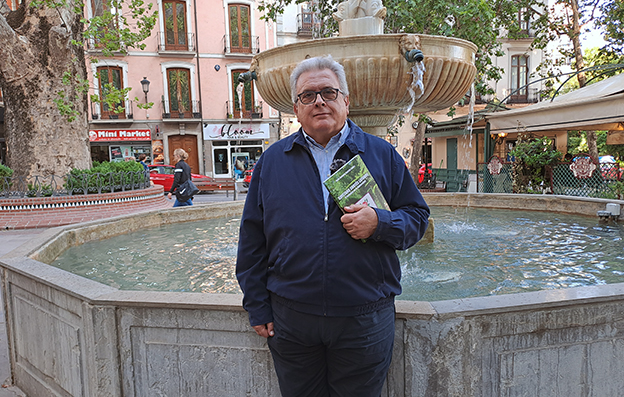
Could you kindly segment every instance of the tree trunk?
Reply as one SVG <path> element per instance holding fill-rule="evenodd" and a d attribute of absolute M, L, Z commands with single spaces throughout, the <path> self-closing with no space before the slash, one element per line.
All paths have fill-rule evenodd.
<path fill-rule="evenodd" d="M 74 77 L 87 78 L 83 46 L 72 45 L 71 40 L 82 42 L 81 35 L 84 26 L 80 21 L 81 15 L 74 12 L 74 1 L 57 9 L 29 6 L 26 0 L 16 11 L 0 15 L 0 86 L 3 90 L 5 105 L 5 129 L 8 151 L 8 166 L 14 170 L 16 176 L 55 175 L 62 176 L 74 168 L 91 168 L 87 115 L 87 93 L 80 90 Z M 54 101 L 59 99 L 62 92 L 77 115 L 72 122 L 62 114 Z M 65 72 L 70 78 L 67 84 L 62 83 Z"/>
<path fill-rule="evenodd" d="M 572 34 L 571 39 L 573 46 L 575 57 L 576 70 L 579 71 L 584 69 L 584 63 L 582 50 L 580 42 L 581 27 L 580 26 L 579 18 L 578 1 L 576 0 L 571 0 L 572 18 Z M 584 72 L 582 72 L 577 74 L 577 77 L 579 84 L 580 89 L 586 85 L 586 76 Z"/>
<path fill-rule="evenodd" d="M 596 131 L 586 131 L 586 136 L 588 148 L 589 155 L 596 161 L 600 160 L 599 159 L 598 151 L 597 146 L 597 136 Z"/>
<path fill-rule="evenodd" d="M 410 159 L 410 166 L 409 171 L 413 179 L 417 184 L 418 180 L 418 173 L 422 159 L 422 146 L 424 139 L 427 123 L 422 120 L 422 116 L 419 115 L 419 119 L 418 124 L 416 129 L 412 146 L 411 154 Z"/>

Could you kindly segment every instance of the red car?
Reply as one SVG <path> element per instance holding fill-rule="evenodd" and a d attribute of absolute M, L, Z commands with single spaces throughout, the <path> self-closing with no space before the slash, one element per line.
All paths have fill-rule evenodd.
<path fill-rule="evenodd" d="M 425 164 L 422 164 L 419 169 L 418 176 L 418 184 L 423 183 L 425 176 Z M 427 163 L 427 168 L 429 179 L 431 179 L 432 175 L 432 165 L 430 162 L 428 165 Z"/>
<path fill-rule="evenodd" d="M 243 186 L 244 188 L 248 188 L 251 181 L 252 174 L 253 172 L 253 168 L 246 170 L 244 172 Z"/>
<path fill-rule="evenodd" d="M 150 179 L 154 184 L 163 186 L 165 193 L 169 192 L 174 179 L 174 173 L 175 167 L 170 165 L 149 165 L 150 175 Z M 234 182 L 230 180 L 222 180 L 220 181 L 208 176 L 192 173 L 191 175 L 193 183 L 202 191 L 230 190 L 234 187 Z"/>

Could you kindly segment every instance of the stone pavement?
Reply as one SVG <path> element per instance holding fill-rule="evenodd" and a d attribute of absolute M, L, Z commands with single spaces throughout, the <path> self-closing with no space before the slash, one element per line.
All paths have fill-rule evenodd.
<path fill-rule="evenodd" d="M 7 335 L 4 309 L 4 305 L 0 305 L 0 397 L 26 397 L 24 393 L 12 384 Z M 0 258 L 46 230 L 46 228 L 4 230 L 4 227 L 0 232 Z M 234 197 L 234 192 L 229 192 L 225 193 L 213 193 L 197 195 L 194 200 L 195 205 L 200 205 L 204 203 L 233 201 Z M 236 200 L 245 200 L 247 194 L 243 193 L 237 193 Z M 174 200 L 170 200 L 172 207 Z"/>

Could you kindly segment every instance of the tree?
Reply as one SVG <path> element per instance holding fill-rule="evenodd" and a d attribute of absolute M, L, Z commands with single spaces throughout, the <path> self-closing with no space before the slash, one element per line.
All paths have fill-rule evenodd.
<path fill-rule="evenodd" d="M 572 44 L 571 48 L 563 46 L 557 48 L 561 56 L 556 62 L 543 65 L 544 74 L 554 76 L 557 68 L 562 63 L 569 59 L 574 59 L 572 64 L 577 73 L 578 88 L 583 88 L 587 83 L 588 79 L 584 70 L 586 66 L 581 45 L 581 38 L 583 33 L 588 31 L 594 25 L 605 29 L 607 44 L 599 52 L 599 56 L 606 61 L 623 61 L 624 35 L 622 31 L 622 17 L 624 17 L 624 5 L 621 0 L 557 0 L 548 11 L 542 13 L 534 9 L 539 16 L 534 26 L 537 33 L 534 43 L 535 48 L 545 48 L 550 41 L 559 37 L 567 37 Z M 587 143 L 590 155 L 596 158 L 598 157 L 596 131 L 587 131 Z"/>
<path fill-rule="evenodd" d="M 85 53 L 85 40 L 95 41 L 102 55 L 107 56 L 116 51 L 123 53 L 132 47 L 142 48 L 140 42 L 150 34 L 155 22 L 156 15 L 148 12 L 152 5 L 145 6 L 142 0 L 129 1 L 125 6 L 121 0 L 110 0 L 102 2 L 105 6 L 101 14 L 88 20 L 84 18 L 84 4 L 79 0 L 25 0 L 16 11 L 11 11 L 4 1 L 0 1 L 0 82 L 5 102 L 5 127 L 8 150 L 8 166 L 15 170 L 15 176 L 54 175 L 64 175 L 74 168 L 90 168 L 91 163 L 88 134 L 87 107 L 88 84 Z M 126 93 L 112 92 L 107 100 L 114 104 L 120 101 L 114 96 Z M 131 29 L 125 15 L 118 10 L 130 13 L 135 26 Z"/>

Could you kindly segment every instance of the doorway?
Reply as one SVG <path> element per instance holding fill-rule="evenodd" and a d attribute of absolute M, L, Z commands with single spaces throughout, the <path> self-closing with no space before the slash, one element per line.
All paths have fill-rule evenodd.
<path fill-rule="evenodd" d="M 193 173 L 199 174 L 199 157 L 197 151 L 197 136 L 193 135 L 174 135 L 168 137 L 169 158 L 171 163 L 173 160 L 173 153 L 175 149 L 180 148 L 184 149 L 188 153 L 189 157 L 186 161 L 189 166 L 190 166 L 192 174 Z"/>
<path fill-rule="evenodd" d="M 450 170 L 457 170 L 457 151 L 458 147 L 457 138 L 450 138 L 446 140 L 447 146 L 447 164 L 446 168 Z"/>

